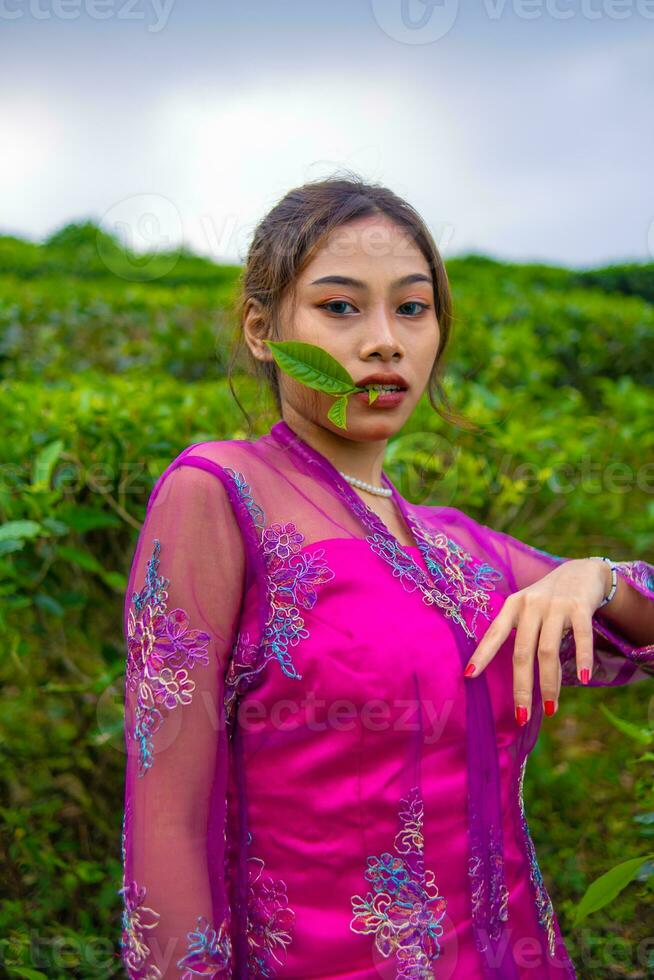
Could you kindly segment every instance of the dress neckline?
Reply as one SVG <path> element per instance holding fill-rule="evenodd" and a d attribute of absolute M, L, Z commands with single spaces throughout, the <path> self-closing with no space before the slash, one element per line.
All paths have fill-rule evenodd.
<path fill-rule="evenodd" d="M 363 506 L 372 517 L 381 524 L 386 534 L 392 538 L 399 549 L 407 548 L 420 551 L 420 545 L 416 542 L 416 538 L 408 516 L 408 504 L 386 474 L 382 470 L 382 480 L 391 490 L 392 498 L 403 521 L 407 532 L 413 539 L 411 544 L 403 545 L 387 526 L 380 516 L 357 494 L 349 483 L 341 475 L 330 459 L 310 444 L 291 428 L 285 420 L 281 419 L 272 425 L 270 433 L 273 437 L 294 449 L 306 460 L 327 470 L 331 483 L 335 484 L 341 495 L 346 497 L 351 505 L 356 504 L 355 512 Z"/>

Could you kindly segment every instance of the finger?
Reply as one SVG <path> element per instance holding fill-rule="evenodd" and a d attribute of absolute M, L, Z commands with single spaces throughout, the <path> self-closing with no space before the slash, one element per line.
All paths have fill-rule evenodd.
<path fill-rule="evenodd" d="M 533 691 L 533 667 L 542 619 L 537 609 L 524 603 L 517 625 L 513 654 L 513 689 L 517 724 L 523 725 L 527 723 L 531 715 L 531 707 Z"/>
<path fill-rule="evenodd" d="M 538 646 L 539 680 L 543 705 L 546 716 L 552 716 L 558 708 L 560 659 L 559 654 L 563 634 L 568 618 L 562 610 L 557 611 L 553 603 L 541 626 Z"/>
<path fill-rule="evenodd" d="M 577 675 L 583 685 L 588 683 L 592 675 L 594 663 L 593 652 L 593 640 L 592 619 L 587 609 L 579 605 L 574 605 L 570 614 L 575 644 Z"/>
<path fill-rule="evenodd" d="M 464 677 L 478 676 L 493 658 L 514 627 L 516 615 L 514 604 L 509 601 L 510 596 L 504 603 L 501 609 L 491 623 L 469 660 L 464 672 Z"/>

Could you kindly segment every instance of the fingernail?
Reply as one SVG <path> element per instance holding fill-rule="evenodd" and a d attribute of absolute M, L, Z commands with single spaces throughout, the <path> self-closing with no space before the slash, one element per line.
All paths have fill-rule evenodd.
<path fill-rule="evenodd" d="M 464 671 L 464 677 L 468 677 L 473 675 L 477 666 L 473 663 L 469 663 L 466 667 Z"/>
<path fill-rule="evenodd" d="M 545 714 L 548 716 L 552 716 L 555 711 L 555 700 L 545 700 L 544 704 Z"/>
<path fill-rule="evenodd" d="M 580 679 L 584 685 L 588 684 L 590 675 L 590 672 L 588 668 L 583 668 L 580 672 Z"/>
<path fill-rule="evenodd" d="M 516 706 L 516 719 L 518 724 L 522 726 L 526 724 L 527 720 L 528 712 L 526 707 L 522 706 Z"/>

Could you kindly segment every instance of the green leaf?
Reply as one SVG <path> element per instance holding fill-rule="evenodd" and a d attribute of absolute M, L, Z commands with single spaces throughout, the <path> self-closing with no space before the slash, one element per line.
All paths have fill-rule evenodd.
<path fill-rule="evenodd" d="M 35 537 L 42 532 L 42 527 L 40 523 L 29 520 L 17 520 L 15 521 L 10 521 L 0 525 L 0 541 L 10 540 L 8 539 L 17 540 L 30 539 Z"/>
<path fill-rule="evenodd" d="M 654 732 L 650 729 L 642 728 L 630 722 L 625 721 L 617 716 L 608 708 L 604 705 L 600 703 L 599 707 L 607 718 L 619 731 L 638 742 L 645 745 L 651 744 L 654 740 Z"/>
<path fill-rule="evenodd" d="M 64 443 L 62 439 L 57 439 L 43 448 L 36 457 L 33 464 L 31 484 L 33 489 L 45 490 L 50 488 L 50 484 L 52 471 L 56 462 L 64 448 Z"/>
<path fill-rule="evenodd" d="M 337 401 L 329 408 L 328 417 L 338 427 L 345 429 L 347 401 L 349 395 L 361 391 L 369 390 L 369 405 L 379 396 L 379 392 L 356 385 L 346 368 L 324 349 L 317 345 L 299 341 L 265 341 L 272 351 L 275 360 L 280 369 L 296 380 L 314 389 L 330 395 L 339 396 Z"/>
<path fill-rule="evenodd" d="M 34 598 L 34 604 L 39 607 L 55 615 L 60 617 L 64 615 L 64 609 L 59 602 L 51 596 L 44 593 L 37 593 Z"/>
<path fill-rule="evenodd" d="M 575 907 L 573 915 L 573 925 L 576 926 L 591 913 L 602 908 L 615 898 L 633 879 L 644 863 L 653 859 L 654 854 L 649 854 L 641 857 L 633 858 L 618 865 L 606 872 L 589 885 L 579 904 Z"/>
<path fill-rule="evenodd" d="M 331 405 L 327 414 L 329 419 L 337 426 L 344 429 L 346 428 L 346 420 L 347 398 L 346 396 L 341 396 Z"/>
<path fill-rule="evenodd" d="M 115 571 L 108 572 L 103 572 L 103 580 L 113 589 L 118 592 L 124 592 L 127 586 L 127 577 L 122 573 Z"/>
<path fill-rule="evenodd" d="M 17 539 L 8 539 L 6 540 L 0 540 L 0 557 L 22 549 L 26 541 Z"/>
<path fill-rule="evenodd" d="M 47 975 L 40 971 L 34 969 L 21 966 L 11 966 L 11 977 L 22 978 L 24 980 L 48 980 Z"/>
<path fill-rule="evenodd" d="M 59 556 L 75 564 L 88 571 L 95 572 L 103 576 L 105 571 L 101 564 L 90 553 L 74 547 L 65 545 L 59 545 L 57 551 Z"/>
<path fill-rule="evenodd" d="M 343 395 L 364 389 L 357 387 L 349 372 L 331 355 L 320 346 L 298 341 L 272 341 L 266 340 L 280 369 L 296 380 L 316 390 L 333 395 Z"/>
<path fill-rule="evenodd" d="M 121 526 L 121 521 L 113 514 L 101 509 L 82 505 L 68 505 L 57 510 L 58 516 L 71 528 L 82 533 L 100 528 L 116 528 Z"/>

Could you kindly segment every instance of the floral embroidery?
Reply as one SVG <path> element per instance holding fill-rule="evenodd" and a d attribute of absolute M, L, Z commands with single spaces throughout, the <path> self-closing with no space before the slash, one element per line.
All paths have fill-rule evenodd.
<path fill-rule="evenodd" d="M 422 829 L 424 805 L 417 785 L 401 801 L 405 808 L 400 811 L 400 828 L 395 838 L 395 855 L 387 852 L 369 857 L 365 878 L 373 884 L 373 892 L 368 892 L 365 898 L 355 894 L 351 899 L 354 915 L 350 923 L 352 932 L 374 935 L 376 947 L 385 958 L 396 954 L 397 969 L 396 978 L 430 978 L 434 976 L 432 964 L 439 957 L 441 950 L 438 939 L 443 933 L 441 921 L 445 914 L 447 902 L 439 893 L 433 871 L 424 869 L 424 841 Z"/>
<path fill-rule="evenodd" d="M 121 949 L 123 962 L 130 980 L 159 980 L 162 976 L 160 969 L 154 964 L 146 964 L 151 952 L 144 931 L 155 929 L 159 922 L 160 914 L 144 904 L 146 889 L 133 881 L 129 885 L 125 885 L 118 892 L 124 896 L 124 907 L 122 921 Z M 226 920 L 220 926 L 218 931 L 214 930 L 204 916 L 198 916 L 196 929 L 187 934 L 187 953 L 175 963 L 182 971 L 180 980 L 191 980 L 195 976 L 216 978 L 231 976 L 232 948 Z"/>
<path fill-rule="evenodd" d="M 258 857 L 248 857 L 249 898 L 248 903 L 248 965 L 249 975 L 255 977 L 274 977 L 277 972 L 276 965 L 282 965 L 285 961 L 286 948 L 291 941 L 295 922 L 295 912 L 289 907 L 285 882 L 279 879 L 275 880 L 268 874 L 263 875 L 264 861 Z"/>
<path fill-rule="evenodd" d="M 259 656 L 259 647 L 255 642 L 251 642 L 248 631 L 239 632 L 232 649 L 225 678 L 224 693 L 225 723 L 229 737 L 233 736 L 237 702 L 238 697 L 253 684 L 256 677 L 266 665 L 267 661 Z"/>
<path fill-rule="evenodd" d="M 126 681 L 131 691 L 137 691 L 135 723 L 133 737 L 139 744 L 139 777 L 153 765 L 153 735 L 161 726 L 163 719 L 161 708 L 171 710 L 179 705 L 190 704 L 195 683 L 187 674 L 198 663 L 206 666 L 208 662 L 207 648 L 210 638 L 208 633 L 190 628 L 189 617 L 182 608 L 167 610 L 169 580 L 158 576 L 160 542 L 155 539 L 152 555 L 147 564 L 145 584 L 141 592 L 132 594 L 132 603 L 137 612 L 129 609 L 127 631 L 128 647 Z"/>
<path fill-rule="evenodd" d="M 635 584 L 651 592 L 654 592 L 654 566 L 642 560 L 616 562 L 617 567 L 624 575 L 629 580 Z"/>
<path fill-rule="evenodd" d="M 474 633 L 477 617 L 481 613 L 488 618 L 489 593 L 494 590 L 494 582 L 502 580 L 503 576 L 501 572 L 486 562 L 477 559 L 441 531 L 434 530 L 409 514 L 409 520 L 429 571 L 439 581 L 445 582 L 448 593 L 452 593 L 455 600 L 463 606 L 470 606 L 475 610 L 471 627 Z"/>
<path fill-rule="evenodd" d="M 555 945 L 556 937 L 554 923 L 554 913 L 553 906 L 545 885 L 537 859 L 535 849 L 526 819 L 523 792 L 524 777 L 527 761 L 527 755 L 522 762 L 519 774 L 518 791 L 519 810 L 524 838 L 530 864 L 530 876 L 535 892 L 539 923 L 543 927 L 547 934 L 549 953 L 553 956 L 555 952 Z"/>
<path fill-rule="evenodd" d="M 472 917 L 475 924 L 475 941 L 478 951 L 483 952 L 489 948 L 482 935 L 491 940 L 497 940 L 500 936 L 503 922 L 508 921 L 508 906 L 509 892 L 503 880 L 503 853 L 500 829 L 491 825 L 489 833 L 489 844 L 487 848 L 490 866 L 490 897 L 487 910 L 484 903 L 485 885 L 483 870 L 483 858 L 484 848 L 478 832 L 478 816 L 474 811 L 471 815 L 471 844 L 468 870 L 471 886 L 471 903 Z"/>
<path fill-rule="evenodd" d="M 435 531 L 408 512 L 407 521 L 413 532 L 430 574 L 426 575 L 410 554 L 406 552 L 371 508 L 357 496 L 355 500 L 350 500 L 349 486 L 346 491 L 339 482 L 338 491 L 371 532 L 365 537 L 373 551 L 391 566 L 394 576 L 399 578 L 404 589 L 409 592 L 419 589 L 426 605 L 439 605 L 447 616 L 457 622 L 469 637 L 477 640 L 476 623 L 479 612 L 488 619 L 489 590 L 493 582 L 503 578 L 502 573 L 486 563 L 476 559 L 443 533 Z M 474 613 L 472 624 L 468 625 L 462 611 L 463 606 L 472 606 Z"/>
<path fill-rule="evenodd" d="M 180 980 L 191 980 L 195 976 L 217 978 L 221 977 L 226 978 L 231 977 L 232 971 L 232 946 L 225 919 L 220 925 L 218 931 L 212 928 L 205 916 L 198 916 L 196 929 L 187 934 L 188 944 L 188 951 L 176 964 L 183 972 Z"/>
<path fill-rule="evenodd" d="M 334 573 L 324 562 L 324 548 L 318 548 L 312 553 L 298 554 L 304 536 L 297 531 L 294 522 L 283 524 L 276 523 L 265 529 L 263 536 L 263 546 L 269 577 L 271 611 L 264 633 L 264 653 L 267 659 L 276 656 L 286 676 L 301 679 L 292 662 L 288 647 L 297 645 L 300 640 L 309 636 L 300 609 L 312 609 L 317 599 L 316 587 L 334 578 Z"/>
<path fill-rule="evenodd" d="M 304 536 L 293 522 L 276 523 L 266 526 L 264 512 L 254 501 L 244 476 L 230 467 L 224 467 L 234 480 L 240 496 L 251 514 L 266 565 L 269 612 L 260 648 L 250 641 L 248 633 L 239 633 L 233 646 L 225 682 L 225 705 L 227 726 L 231 733 L 237 697 L 250 687 L 269 660 L 276 659 L 285 675 L 300 680 L 303 676 L 296 670 L 289 647 L 293 647 L 309 635 L 301 610 L 313 608 L 318 596 L 317 587 L 334 578 L 334 572 L 326 565 L 323 548 L 319 548 L 310 553 L 301 551 Z"/>
<path fill-rule="evenodd" d="M 161 973 L 157 967 L 152 965 L 146 968 L 146 961 L 150 952 L 146 939 L 145 932 L 155 928 L 159 919 L 159 914 L 144 904 L 146 889 L 138 886 L 133 880 L 129 885 L 125 883 L 119 892 L 123 897 L 121 948 L 123 962 L 129 977 L 141 980 L 159 980 Z"/>

